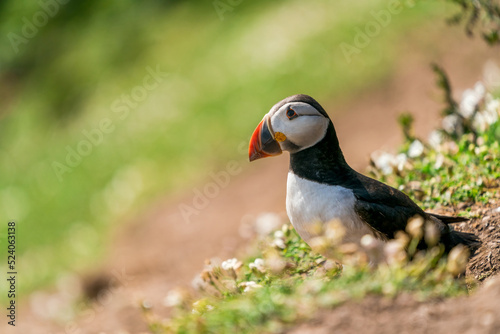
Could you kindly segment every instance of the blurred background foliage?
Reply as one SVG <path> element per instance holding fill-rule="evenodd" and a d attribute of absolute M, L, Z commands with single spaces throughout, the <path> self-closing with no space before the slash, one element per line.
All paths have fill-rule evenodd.
<path fill-rule="evenodd" d="M 487 43 L 491 45 L 500 44 L 500 3 L 492 0 L 449 0 L 452 2 L 460 6 L 461 10 L 456 14 L 449 18 L 449 22 L 453 24 L 460 24 L 464 23 L 466 32 L 470 37 L 477 31 Z"/>
<path fill-rule="evenodd" d="M 374 19 L 371 11 L 385 9 L 388 2 L 379 0 L 339 1 L 227 1 L 189 1 L 149 1 L 113 0 L 104 2 L 95 0 L 79 1 L 47 0 L 24 2 L 11 0 L 0 2 L 0 208 L 3 222 L 9 219 L 18 221 L 18 270 L 23 273 L 20 289 L 31 290 L 45 284 L 64 271 L 82 270 L 96 265 L 96 261 L 105 251 L 111 228 L 125 222 L 155 197 L 194 185 L 207 178 L 208 172 L 224 166 L 228 158 L 247 159 L 242 151 L 255 125 L 272 104 L 286 96 L 300 92 L 313 95 L 321 101 L 349 98 L 387 78 L 405 44 L 407 33 L 432 30 L 432 18 L 443 20 L 453 6 L 444 2 L 422 1 L 413 6 L 404 6 L 400 14 L 391 16 L 391 29 L 384 29 L 348 63 L 339 45 L 353 42 L 359 28 Z M 73 167 L 66 165 L 68 150 L 76 150 L 81 142 L 87 140 L 84 133 L 95 130 L 104 118 L 111 119 L 113 130 Z M 146 98 L 133 104 L 128 113 L 119 117 L 113 105 L 141 86 L 150 69 L 168 73 L 155 89 L 148 90 Z M 58 178 L 53 162 L 65 164 L 69 169 Z"/>

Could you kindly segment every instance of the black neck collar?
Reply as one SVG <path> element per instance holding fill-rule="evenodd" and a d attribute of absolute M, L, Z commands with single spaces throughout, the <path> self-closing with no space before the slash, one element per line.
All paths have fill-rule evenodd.
<path fill-rule="evenodd" d="M 339 185 L 346 182 L 353 171 L 347 164 L 340 148 L 337 136 L 332 122 L 330 121 L 327 131 L 323 139 L 313 146 L 295 153 L 290 154 L 290 170 L 296 175 L 303 178 L 320 183 L 332 185 Z"/>

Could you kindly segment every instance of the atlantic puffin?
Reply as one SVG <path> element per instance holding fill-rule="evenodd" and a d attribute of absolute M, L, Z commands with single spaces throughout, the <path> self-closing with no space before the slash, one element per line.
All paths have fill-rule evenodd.
<path fill-rule="evenodd" d="M 404 193 L 381 182 L 356 172 L 347 163 L 341 150 L 333 123 L 324 109 L 316 100 L 307 95 L 301 94 L 288 97 L 274 105 L 258 125 L 251 138 L 249 146 L 249 161 L 281 154 L 284 150 L 290 152 L 290 161 L 287 181 L 286 210 L 291 223 L 302 239 L 308 243 L 316 234 L 314 225 L 318 223 L 323 224 L 336 220 L 341 222 L 346 232 L 344 242 L 355 242 L 367 233 L 383 240 L 393 239 L 397 231 L 405 230 L 408 221 L 414 217 L 419 217 L 435 225 L 440 235 L 440 241 L 448 252 L 459 243 L 465 245 L 473 252 L 479 245 L 479 240 L 474 234 L 455 231 L 449 224 L 465 221 L 465 218 L 444 216 L 425 212 Z M 420 248 L 427 248 L 425 244 Z"/>

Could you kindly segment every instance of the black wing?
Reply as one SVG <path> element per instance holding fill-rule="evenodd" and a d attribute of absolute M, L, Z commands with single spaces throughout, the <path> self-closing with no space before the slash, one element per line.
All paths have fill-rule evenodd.
<path fill-rule="evenodd" d="M 422 218 L 427 219 L 428 215 L 405 194 L 398 190 L 366 176 L 356 173 L 356 177 L 352 180 L 353 184 L 348 186 L 353 190 L 356 199 L 355 210 L 362 220 L 372 227 L 374 230 L 378 231 L 389 238 L 393 238 L 395 233 L 400 230 L 405 230 L 408 220 L 416 215 L 420 215 Z"/>
<path fill-rule="evenodd" d="M 450 224 L 464 222 L 469 220 L 468 218 L 460 217 L 445 216 L 432 213 L 426 213 L 438 219 L 444 223 L 446 224 Z"/>
<path fill-rule="evenodd" d="M 356 211 L 363 221 L 388 238 L 393 238 L 395 233 L 400 230 L 404 230 L 409 219 L 417 215 L 419 215 L 427 221 L 433 222 L 440 232 L 441 241 L 445 246 L 447 252 L 457 245 L 462 244 L 468 247 L 473 252 L 481 245 L 480 240 L 474 234 L 455 231 L 447 225 L 469 220 L 462 217 L 452 217 L 426 213 L 405 194 L 398 190 L 366 176 L 356 173 L 355 177 L 351 179 L 347 185 L 352 189 L 357 200 L 355 206 Z M 424 244 L 421 245 L 425 248 Z"/>

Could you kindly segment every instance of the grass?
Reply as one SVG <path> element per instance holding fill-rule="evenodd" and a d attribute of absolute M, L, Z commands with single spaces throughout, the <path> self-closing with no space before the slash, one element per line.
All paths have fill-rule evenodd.
<path fill-rule="evenodd" d="M 464 136 L 451 151 L 439 152 L 431 149 L 422 159 L 410 159 L 411 168 L 402 171 L 395 175 L 385 176 L 380 173 L 373 173 L 383 181 L 395 185 L 401 190 L 405 191 L 410 197 L 418 199 L 421 206 L 428 209 L 438 206 L 456 206 L 462 203 L 469 204 L 476 202 L 486 204 L 497 199 L 500 175 L 500 168 L 498 164 L 498 159 L 500 152 L 498 141 L 500 137 L 500 127 L 496 125 L 480 138 L 485 138 L 484 144 L 478 146 L 472 135 Z"/>
<path fill-rule="evenodd" d="M 418 291 L 423 297 L 436 296 L 454 296 L 466 293 L 463 287 L 445 274 L 437 275 L 431 278 L 425 275 L 420 275 L 420 270 L 415 266 L 399 270 L 387 267 L 374 272 L 367 268 L 353 270 L 345 269 L 340 276 L 337 271 L 322 275 L 318 275 L 312 270 L 303 275 L 296 277 L 281 277 L 267 278 L 272 281 L 268 283 L 259 282 L 264 286 L 253 291 L 244 293 L 239 291 L 232 295 L 225 297 L 222 302 L 212 299 L 204 299 L 205 305 L 193 313 L 175 319 L 166 326 L 152 323 L 153 332 L 202 333 L 248 333 L 279 332 L 291 325 L 310 319 L 320 309 L 335 307 L 349 300 L 359 300 L 368 294 L 393 296 L 402 291 Z M 411 269 L 417 271 L 414 277 L 408 277 L 406 272 Z M 435 284 L 436 277 L 440 280 L 439 284 Z"/>
<path fill-rule="evenodd" d="M 145 309 L 144 313 L 153 333 L 245 333 L 280 332 L 293 325 L 311 319 L 321 309 L 331 309 L 349 301 L 358 301 L 369 295 L 378 295 L 392 298 L 403 292 L 411 293 L 419 300 L 440 297 L 451 297 L 466 294 L 467 290 L 464 280 L 456 280 L 450 272 L 446 260 L 442 258 L 442 249 L 436 248 L 426 254 L 417 253 L 409 263 L 404 259 L 373 268 L 368 263 L 368 257 L 382 250 L 381 248 L 364 253 L 361 249 L 353 253 L 342 249 L 334 249 L 345 264 L 344 268 L 324 258 L 306 245 L 289 225 L 284 225 L 279 237 L 286 244 L 282 250 L 273 243 L 276 233 L 260 240 L 256 256 L 265 259 L 265 265 L 262 271 L 250 267 L 255 260 L 255 256 L 245 260 L 241 266 L 234 269 L 223 269 L 224 265 L 211 264 L 201 275 L 202 281 L 203 298 L 197 300 L 186 296 L 177 303 L 174 317 L 168 321 L 157 318 L 151 310 Z M 244 287 L 249 281 L 258 284 L 257 288 L 246 291 Z"/>
<path fill-rule="evenodd" d="M 375 168 L 371 170 L 373 176 L 402 190 L 412 198 L 417 199 L 420 206 L 425 209 L 429 209 L 444 206 L 455 206 L 462 205 L 469 206 L 475 203 L 488 204 L 497 203 L 500 196 L 500 167 L 498 163 L 500 156 L 500 122 L 496 121 L 485 132 L 478 134 L 471 133 L 461 136 L 457 141 L 447 140 L 433 148 L 428 144 L 424 150 L 424 155 L 412 158 L 407 157 L 403 168 L 399 170 L 395 168 L 395 173 L 385 175 Z M 410 143 L 406 143 L 403 148 L 402 155 L 408 148 Z M 463 214 L 469 218 L 468 208 Z"/>
<path fill-rule="evenodd" d="M 52 282 L 64 272 L 87 269 L 97 265 L 106 248 L 110 227 L 129 220 L 153 199 L 167 192 L 198 184 L 230 158 L 245 159 L 237 152 L 240 141 L 247 140 L 254 126 L 270 106 L 282 97 L 299 92 L 309 93 L 324 101 L 347 96 L 374 84 L 387 75 L 396 58 L 398 41 L 403 40 L 408 32 L 420 29 L 420 24 L 441 14 L 443 9 L 427 2 L 405 10 L 362 51 L 348 67 L 338 46 L 341 41 L 353 41 L 356 29 L 372 19 L 369 10 L 385 8 L 384 1 L 367 1 L 341 6 L 314 1 L 305 4 L 299 1 L 270 3 L 245 1 L 221 22 L 210 3 L 182 3 L 165 8 L 158 4 L 99 5 L 86 23 L 73 16 L 75 12 L 88 13 L 93 6 L 81 8 L 74 12 L 62 12 L 22 48 L 19 54 L 13 54 L 9 45 L 2 47 L 2 84 L 13 89 L 4 102 L 0 130 L 0 150 L 4 158 L 0 162 L 0 206 L 6 218 L 18 221 L 18 271 L 23 275 L 19 283 L 21 295 Z M 96 129 L 103 118 L 110 118 L 116 127 L 60 181 L 53 169 L 53 162 L 65 163 L 68 146 L 74 150 L 85 137 L 82 132 Z M 122 120 L 112 110 L 112 103 L 142 83 L 149 67 L 158 66 L 170 75 Z M 20 31 L 22 24 L 21 16 L 31 17 L 39 9 L 35 6 L 23 7 L 11 1 L 3 10 L 11 15 L 0 27 L 3 32 Z"/>

